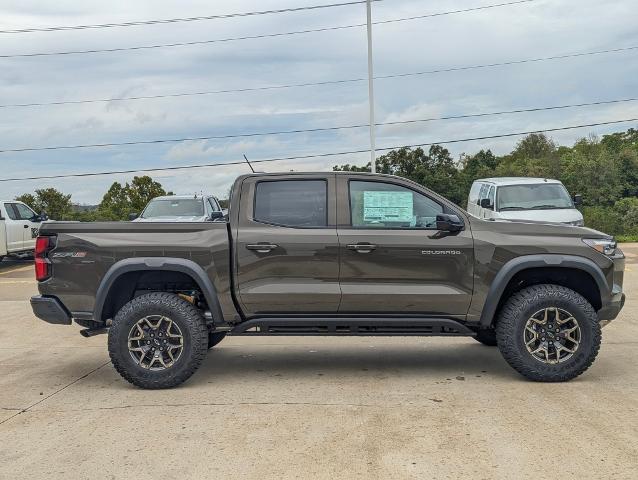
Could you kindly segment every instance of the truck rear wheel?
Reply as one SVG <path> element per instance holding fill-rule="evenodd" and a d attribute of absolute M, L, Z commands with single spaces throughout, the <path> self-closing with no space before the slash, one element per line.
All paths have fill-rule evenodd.
<path fill-rule="evenodd" d="M 141 388 L 152 389 L 172 388 L 179 385 L 189 378 L 200 366 L 207 352 L 208 334 L 205 321 L 199 310 L 190 303 L 176 295 L 168 293 L 150 293 L 136 298 L 125 305 L 117 314 L 109 331 L 108 347 L 111 360 L 118 373 L 129 382 Z"/>
<path fill-rule="evenodd" d="M 546 284 L 528 287 L 514 294 L 506 303 L 501 311 L 496 327 L 496 333 L 498 346 L 505 360 L 516 370 L 527 378 L 535 381 L 552 382 L 559 382 L 571 380 L 586 371 L 596 358 L 601 342 L 601 329 L 597 314 L 589 302 L 575 291 L 558 285 Z"/>

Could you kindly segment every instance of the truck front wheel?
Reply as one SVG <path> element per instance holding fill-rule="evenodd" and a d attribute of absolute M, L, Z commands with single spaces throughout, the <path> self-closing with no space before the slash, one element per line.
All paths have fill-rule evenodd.
<path fill-rule="evenodd" d="M 111 360 L 118 373 L 129 382 L 141 388 L 152 389 L 172 388 L 186 381 L 200 366 L 206 354 L 208 345 L 208 334 L 205 321 L 199 310 L 190 303 L 174 294 L 166 293 L 151 293 L 134 298 L 118 312 L 109 331 L 108 347 Z"/>
<path fill-rule="evenodd" d="M 557 382 L 571 380 L 586 371 L 596 358 L 601 342 L 601 329 L 598 317 L 592 305 L 578 293 L 565 287 L 551 284 L 543 284 L 526 288 L 512 295 L 502 309 L 496 327 L 496 334 L 498 346 L 504 358 L 513 368 L 526 377 L 534 381 Z"/>

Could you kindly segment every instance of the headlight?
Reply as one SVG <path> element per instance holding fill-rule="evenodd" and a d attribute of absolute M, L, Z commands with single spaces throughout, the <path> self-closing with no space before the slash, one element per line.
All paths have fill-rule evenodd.
<path fill-rule="evenodd" d="M 567 225 L 582 227 L 584 226 L 584 220 L 578 220 L 576 221 L 566 222 Z"/>
<path fill-rule="evenodd" d="M 614 256 L 617 246 L 617 242 L 612 239 L 583 239 L 583 242 L 590 246 L 592 248 L 605 255 L 610 256 Z"/>

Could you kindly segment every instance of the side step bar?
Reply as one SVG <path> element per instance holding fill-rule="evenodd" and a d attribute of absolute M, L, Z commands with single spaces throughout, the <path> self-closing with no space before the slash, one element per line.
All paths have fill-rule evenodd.
<path fill-rule="evenodd" d="M 249 320 L 237 325 L 230 331 L 228 335 L 261 336 L 394 336 L 474 336 L 475 332 L 471 330 L 458 321 L 444 318 L 410 317 L 364 318 L 360 317 L 348 318 L 326 318 L 322 317 L 308 318 L 273 318 L 269 317 Z"/>

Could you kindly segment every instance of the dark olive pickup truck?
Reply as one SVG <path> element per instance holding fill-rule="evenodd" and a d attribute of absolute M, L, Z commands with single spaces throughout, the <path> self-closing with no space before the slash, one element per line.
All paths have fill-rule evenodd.
<path fill-rule="evenodd" d="M 108 332 L 108 349 L 115 368 L 128 381 L 143 388 L 165 388 L 179 385 L 196 371 L 208 350 L 228 335 L 437 336 L 469 336 L 486 345 L 498 346 L 506 361 L 526 378 L 539 381 L 565 381 L 580 375 L 592 364 L 600 347 L 602 326 L 615 318 L 623 306 L 624 255 L 610 236 L 585 228 L 554 224 L 487 221 L 473 218 L 456 205 L 420 185 L 398 177 L 358 173 L 245 174 L 234 181 L 227 222 L 187 223 L 44 223 L 36 247 L 36 271 L 40 295 L 30 299 L 35 315 L 47 322 L 68 325 L 76 321 L 85 336 Z"/>

